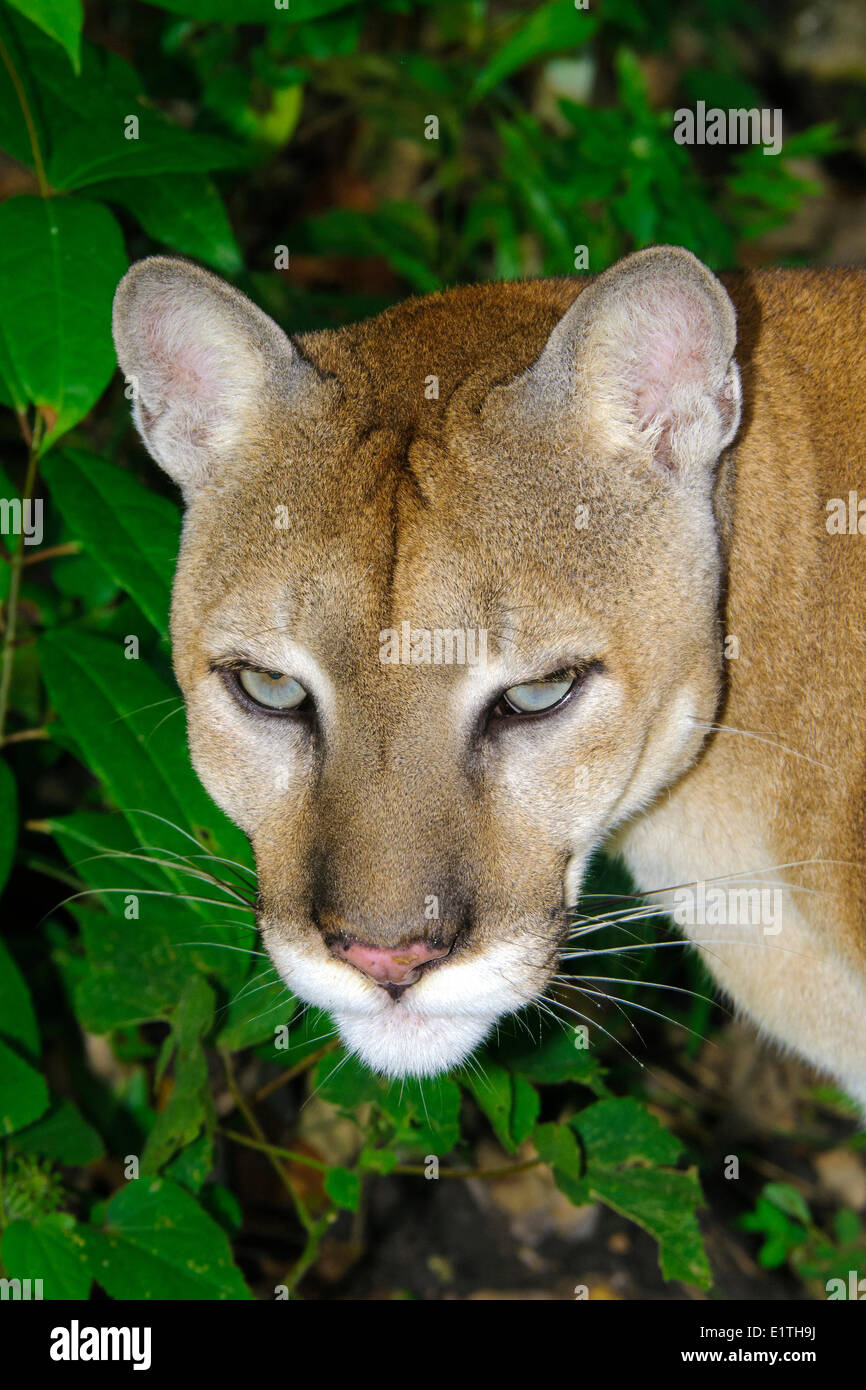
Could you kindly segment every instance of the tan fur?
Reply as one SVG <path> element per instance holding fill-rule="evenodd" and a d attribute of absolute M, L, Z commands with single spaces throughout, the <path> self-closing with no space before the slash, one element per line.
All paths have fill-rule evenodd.
<path fill-rule="evenodd" d="M 830 1071 L 866 1103 L 866 944 L 863 865 L 863 537 L 827 533 L 827 502 L 857 487 L 864 430 L 863 277 L 855 272 L 769 272 L 722 278 L 735 308 L 744 415 L 734 444 L 740 396 L 733 312 L 723 288 L 687 252 L 654 248 L 597 279 L 470 287 L 403 304 L 367 323 L 289 341 L 241 296 L 194 267 L 157 258 L 134 267 L 117 292 L 115 332 L 122 369 L 142 384 L 136 415 L 146 443 L 184 488 L 188 508 L 174 594 L 172 632 L 177 676 L 187 701 L 192 759 L 211 794 L 252 839 L 259 872 L 263 938 L 291 986 L 332 1010 L 348 1043 L 387 1072 L 432 1072 L 459 1060 L 500 1015 L 535 997 L 548 982 L 589 854 L 610 835 L 647 892 L 737 874 L 736 884 L 785 883 L 781 929 L 697 927 L 689 934 L 715 943 L 703 953 L 725 989 L 766 1031 Z M 230 654 L 297 678 L 316 698 L 315 726 L 248 713 L 210 664 Z M 397 1000 L 329 952 L 334 938 L 395 946 L 419 937 L 454 949 Z M 580 661 L 602 663 L 564 710 L 532 724 L 481 728 L 482 712 L 504 688 Z M 487 667 L 381 664 L 380 633 L 409 621 L 414 629 L 484 629 Z M 739 656 L 723 660 L 724 636 L 739 638 Z"/>

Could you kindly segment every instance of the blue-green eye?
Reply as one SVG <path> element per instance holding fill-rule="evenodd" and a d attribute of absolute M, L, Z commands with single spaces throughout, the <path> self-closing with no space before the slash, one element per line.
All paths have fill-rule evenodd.
<path fill-rule="evenodd" d="M 557 672 L 553 677 L 533 682 L 529 682 L 511 687 L 504 692 L 495 712 L 501 717 L 509 715 L 530 715 L 551 711 L 563 702 L 577 683 L 577 675 L 574 671 Z"/>
<path fill-rule="evenodd" d="M 291 677 L 278 672 L 269 672 L 251 668 L 242 668 L 237 671 L 237 679 L 245 693 L 257 704 L 268 710 L 287 711 L 298 709 L 308 697 L 308 692 L 298 681 Z"/>

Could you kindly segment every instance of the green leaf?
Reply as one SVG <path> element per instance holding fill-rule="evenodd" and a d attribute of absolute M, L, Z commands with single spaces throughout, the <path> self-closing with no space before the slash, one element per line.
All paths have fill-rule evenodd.
<path fill-rule="evenodd" d="M 85 968 L 70 980 L 79 1021 L 93 1032 L 106 1032 L 156 1018 L 170 1018 L 192 973 L 199 971 L 215 976 L 231 995 L 239 989 L 249 968 L 242 946 L 256 941 L 252 922 L 247 939 L 239 932 L 238 907 L 230 903 L 223 914 L 218 907 L 190 902 L 177 892 L 184 887 L 208 887 L 152 863 L 152 856 L 142 848 L 121 816 L 102 813 L 78 813 L 47 823 L 76 874 L 90 885 L 95 895 L 88 907 L 86 897 L 71 903 L 69 909 L 79 922 L 86 955 Z M 137 817 L 140 826 L 163 834 L 184 853 L 191 848 L 188 842 L 149 817 Z M 172 864 L 168 850 L 155 855 Z M 137 910 L 138 918 L 126 915 Z"/>
<path fill-rule="evenodd" d="M 535 1088 L 520 1075 L 515 1074 L 513 1078 L 514 1090 L 511 1119 L 511 1130 L 514 1143 L 517 1148 L 529 1136 L 538 1117 L 540 1109 L 540 1098 Z"/>
<path fill-rule="evenodd" d="M 142 1159 L 142 1174 L 156 1173 L 177 1151 L 194 1141 L 203 1127 L 213 1128 L 213 1109 L 207 1063 L 202 1043 L 213 1022 L 214 993 L 201 975 L 192 974 L 178 1003 L 173 1023 L 172 1042 L 177 1052 L 173 1088 L 164 1109 L 160 1112 L 148 1137 Z"/>
<path fill-rule="evenodd" d="M 469 99 L 477 100 L 514 72 L 548 54 L 563 51 L 573 52 L 585 45 L 597 29 L 599 20 L 595 17 L 575 8 L 574 0 L 549 0 L 549 2 L 533 9 L 528 18 L 521 21 L 520 25 L 477 76 Z"/>
<path fill-rule="evenodd" d="M 126 471 L 82 450 L 70 449 L 55 452 L 44 460 L 43 475 L 74 536 L 82 542 L 111 578 L 131 596 L 141 610 L 161 633 L 167 633 L 172 577 L 179 547 L 181 522 L 179 510 L 172 502 L 148 490 Z"/>
<path fill-rule="evenodd" d="M 0 362 L 0 380 L 15 408 L 22 412 L 34 404 L 43 410 L 47 418 L 46 446 L 84 417 L 107 385 L 115 366 L 110 329 L 113 293 L 128 265 L 119 226 L 103 206 L 82 200 L 16 197 L 0 205 Z"/>
<path fill-rule="evenodd" d="M 511 1124 L 513 1101 L 513 1082 L 511 1074 L 502 1066 L 494 1062 L 489 1056 L 482 1054 L 478 1061 L 479 1071 L 467 1068 L 460 1071 L 459 1076 L 461 1083 L 472 1095 L 491 1123 L 499 1141 L 508 1152 L 513 1153 L 516 1146 L 512 1137 Z"/>
<path fill-rule="evenodd" d="M 568 1081 L 576 1081 L 603 1093 L 604 1089 L 602 1081 L 603 1069 L 589 1048 L 575 1046 L 576 1036 L 570 1029 L 556 1028 L 543 1035 L 538 1042 L 527 1045 L 526 1038 L 515 1033 L 510 1037 L 504 1037 L 499 1045 L 491 1050 L 496 1060 L 529 1080 L 543 1084 L 556 1084 Z"/>
<path fill-rule="evenodd" d="M 325 1190 L 335 1204 L 340 1207 L 352 1211 L 357 1211 L 360 1199 L 361 1184 L 358 1174 L 341 1167 L 335 1167 L 328 1170 L 324 1183 Z"/>
<path fill-rule="evenodd" d="M 675 1164 L 682 1152 L 682 1145 L 639 1101 L 629 1098 L 596 1102 L 580 1112 L 570 1123 L 579 1134 L 591 1155 L 593 1165 L 606 1167 L 639 1161 L 660 1164 Z"/>
<path fill-rule="evenodd" d="M 389 1146 L 395 1149 L 408 1147 L 426 1154 L 444 1155 L 452 1150 L 459 1141 L 461 1096 L 460 1086 L 450 1077 L 440 1075 L 430 1078 L 407 1078 L 392 1082 L 379 1097 L 379 1105 L 398 1127 L 389 1140 Z"/>
<path fill-rule="evenodd" d="M 315 1093 L 331 1103 L 347 1110 L 352 1110 L 364 1102 L 380 1098 L 383 1090 L 382 1080 L 368 1069 L 356 1056 L 341 1050 L 324 1056 L 318 1066 L 316 1074 Z"/>
<path fill-rule="evenodd" d="M 18 817 L 17 790 L 14 775 L 6 762 L 0 759 L 0 891 L 5 886 L 11 870 L 17 841 Z M 3 492 L 6 498 L 12 495 L 8 492 Z"/>
<path fill-rule="evenodd" d="M 560 1169 L 556 1174 L 559 1187 L 578 1205 L 595 1197 L 642 1227 L 658 1241 L 661 1270 L 666 1279 L 677 1279 L 706 1288 L 713 1282 L 696 1216 L 697 1209 L 704 1202 L 695 1170 L 679 1171 L 667 1166 L 676 1162 L 682 1150 L 679 1141 L 633 1098 L 597 1101 L 569 1121 L 583 1143 L 586 1156 L 586 1175 L 580 1180 L 571 1179 Z"/>
<path fill-rule="evenodd" d="M 139 1178 L 117 1193 L 107 1205 L 103 1230 L 84 1227 L 94 1275 L 101 1287 L 114 1299 L 215 1300 L 244 1300 L 252 1297 L 232 1259 L 229 1242 L 224 1232 L 187 1191 L 168 1180 Z"/>
<path fill-rule="evenodd" d="M 799 1190 L 790 1184 L 782 1183 L 767 1183 L 762 1190 L 762 1196 L 770 1203 L 788 1216 L 794 1217 L 806 1226 L 811 1226 L 811 1216 L 808 1205 Z"/>
<path fill-rule="evenodd" d="M 243 1214 L 238 1198 L 227 1188 L 216 1181 L 206 1185 L 201 1192 L 199 1200 L 204 1208 L 231 1239 L 237 1234 L 243 1223 Z"/>
<path fill-rule="evenodd" d="M 287 1024 L 297 1010 L 298 1002 L 275 972 L 269 961 L 254 958 L 253 969 L 247 981 L 231 1000 L 226 1010 L 220 1016 L 224 1021 L 217 1038 L 218 1045 L 233 1050 L 250 1047 L 273 1037 L 276 1028 Z"/>
<path fill-rule="evenodd" d="M 40 1055 L 40 1036 L 38 1022 L 27 984 L 6 945 L 0 940 L 0 1036 L 19 1046 L 23 1052 L 35 1060 Z"/>
<path fill-rule="evenodd" d="M 84 1300 L 88 1298 L 93 1278 L 89 1253 L 79 1227 L 69 1213 L 56 1212 L 31 1221 L 15 1220 L 7 1227 L 0 1242 L 0 1256 L 6 1275 L 13 1279 L 42 1280 L 42 1298 L 49 1300 Z"/>
<path fill-rule="evenodd" d="M 571 1178 L 579 1178 L 582 1164 L 581 1154 L 573 1132 L 566 1124 L 546 1123 L 535 1126 L 533 1141 L 540 1158 L 552 1168 Z"/>
<path fill-rule="evenodd" d="M 47 1114 L 33 1124 L 15 1134 L 12 1143 L 17 1151 L 44 1156 L 68 1165 L 87 1165 L 103 1156 L 104 1148 L 98 1132 L 85 1121 L 75 1104 L 70 1099 L 55 1099 Z"/>
<path fill-rule="evenodd" d="M 80 53 L 83 12 L 81 0 L 9 0 L 9 4 L 34 23 L 47 35 L 58 42 L 67 53 L 76 75 L 80 70 Z"/>
<path fill-rule="evenodd" d="M 9 1134 L 31 1123 L 44 1113 L 49 1103 L 48 1088 L 42 1075 L 25 1061 L 4 1042 L 0 1041 L 0 1133 Z"/>
<path fill-rule="evenodd" d="M 136 811 L 149 810 L 200 836 L 219 853 L 248 864 L 249 850 L 246 840 L 213 805 L 192 770 L 182 725 L 177 718 L 166 719 L 166 714 L 181 708 L 180 695 L 151 671 L 144 659 L 126 659 L 124 643 L 99 638 L 80 630 L 65 629 L 46 634 L 40 642 L 44 678 L 54 707 L 106 792 L 126 815 L 141 843 L 152 843 L 157 822 L 135 816 Z M 186 890 L 200 897 L 217 898 L 220 894 L 186 878 Z"/>
<path fill-rule="evenodd" d="M 213 1138 L 210 1133 L 202 1132 L 193 1142 L 185 1147 L 171 1162 L 165 1169 L 165 1176 L 192 1192 L 197 1193 L 202 1187 L 213 1168 Z"/>
<path fill-rule="evenodd" d="M 90 190 L 92 196 L 119 204 L 130 211 L 150 237 L 185 255 L 206 262 L 225 275 L 236 275 L 243 267 L 243 261 L 222 200 L 211 179 L 204 173 L 189 172 L 131 179 L 119 179 L 95 185 Z"/>

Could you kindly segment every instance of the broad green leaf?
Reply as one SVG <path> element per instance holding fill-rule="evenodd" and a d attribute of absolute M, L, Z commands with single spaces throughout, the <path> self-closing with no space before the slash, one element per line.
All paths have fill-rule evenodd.
<path fill-rule="evenodd" d="M 164 1175 L 171 1180 L 194 1193 L 198 1193 L 213 1169 L 213 1135 L 203 1131 L 194 1142 L 186 1146 L 166 1167 Z"/>
<path fill-rule="evenodd" d="M 699 1181 L 694 1169 L 683 1171 L 672 1168 L 682 1151 L 680 1143 L 641 1104 L 629 1098 L 598 1101 L 575 1116 L 569 1123 L 583 1143 L 587 1170 L 581 1179 L 572 1179 L 562 1169 L 555 1170 L 558 1184 L 576 1205 L 597 1198 L 642 1227 L 658 1242 L 661 1270 L 666 1279 L 676 1279 L 706 1288 L 713 1282 L 695 1212 L 704 1203 Z"/>
<path fill-rule="evenodd" d="M 149 99 L 142 80 L 132 67 L 115 53 L 85 41 L 81 47 L 81 75 L 76 79 L 59 47 L 33 27 L 20 21 L 9 24 L 16 70 L 37 121 L 37 132 L 49 187 L 69 191 L 111 180 L 185 172 L 211 173 L 214 169 L 235 167 L 248 161 L 248 154 L 241 146 L 214 136 L 192 132 L 171 123 Z M 19 116 L 15 111 L 15 93 L 0 64 L 0 133 L 10 131 L 16 157 L 34 168 L 35 160 Z"/>
<path fill-rule="evenodd" d="M 243 261 L 222 200 L 211 179 L 204 173 L 189 172 L 181 174 L 170 173 L 131 179 L 118 179 L 91 187 L 91 196 L 122 205 L 129 210 L 151 238 L 183 254 L 205 262 L 224 274 L 235 275 L 243 268 Z"/>
<path fill-rule="evenodd" d="M 36 1060 L 40 1053 L 40 1034 L 36 1015 L 28 987 L 16 963 L 4 943 L 0 940 L 0 1037 L 19 1046 L 29 1056 Z"/>
<path fill-rule="evenodd" d="M 517 1148 L 529 1136 L 538 1117 L 540 1106 L 540 1097 L 535 1088 L 522 1076 L 515 1074 L 513 1078 L 514 1086 L 514 1094 L 511 1119 L 511 1130 L 514 1143 Z"/>
<path fill-rule="evenodd" d="M 573 1132 L 566 1124 L 547 1123 L 537 1125 L 533 1133 L 533 1142 L 540 1158 L 552 1168 L 559 1171 L 572 1178 L 579 1178 L 581 1168 L 581 1154 Z"/>
<path fill-rule="evenodd" d="M 682 1144 L 639 1101 L 629 1098 L 600 1101 L 581 1111 L 571 1122 L 573 1128 L 578 1132 L 591 1156 L 593 1166 L 609 1166 L 639 1161 L 667 1165 L 674 1165 L 682 1152 Z"/>
<path fill-rule="evenodd" d="M 8 0 L 8 3 L 29 19 L 51 38 L 57 41 L 67 53 L 76 75 L 80 70 L 80 53 L 83 12 L 81 0 Z"/>
<path fill-rule="evenodd" d="M 34 1124 L 16 1133 L 12 1142 L 17 1151 L 43 1156 L 68 1165 L 86 1165 L 103 1156 L 104 1148 L 98 1132 L 85 1120 L 72 1100 L 64 1098 L 55 1100 L 50 1110 Z"/>
<path fill-rule="evenodd" d="M 143 659 L 126 659 L 124 643 L 99 638 L 80 630 L 64 629 L 47 634 L 40 643 L 44 677 L 54 708 L 86 758 L 90 770 L 129 820 L 142 843 L 153 843 L 155 822 L 133 814 L 147 809 L 192 832 L 219 853 L 249 863 L 249 849 L 245 839 L 209 799 L 192 771 L 182 721 L 172 714 L 180 709 L 180 695 L 150 670 Z M 225 896 L 214 892 L 199 892 L 187 882 L 188 892 L 207 897 Z"/>
<path fill-rule="evenodd" d="M 0 1040 L 0 1134 L 9 1134 L 33 1122 L 47 1109 L 49 1101 L 48 1088 L 42 1075 L 8 1046 Z"/>
<path fill-rule="evenodd" d="M 478 1070 L 466 1068 L 459 1073 L 459 1078 L 464 1087 L 469 1090 L 491 1123 L 499 1141 L 507 1151 L 513 1153 L 515 1148 L 511 1130 L 511 1123 L 513 1100 L 513 1080 L 510 1072 L 483 1053 L 477 1062 Z"/>
<path fill-rule="evenodd" d="M 535 1043 L 527 1043 L 525 1035 L 504 1036 L 498 1046 L 490 1049 L 496 1061 L 531 1081 L 546 1084 L 555 1084 L 573 1080 L 603 1093 L 603 1069 L 589 1048 L 575 1046 L 582 1038 L 567 1027 L 550 1030 Z"/>
<path fill-rule="evenodd" d="M 501 1145 L 512 1154 L 529 1134 L 537 1118 L 540 1104 L 537 1092 L 524 1078 L 509 1071 L 497 1062 L 485 1050 L 477 1058 L 477 1067 L 461 1069 L 458 1079 L 471 1093 L 490 1121 Z"/>
<path fill-rule="evenodd" d="M 383 1089 L 382 1079 L 370 1071 L 355 1055 L 340 1050 L 321 1059 L 316 1072 L 315 1093 L 341 1109 L 352 1110 L 366 1101 L 380 1099 Z"/>
<path fill-rule="evenodd" d="M 181 522 L 179 510 L 173 503 L 142 486 L 130 473 L 80 449 L 59 450 L 46 458 L 42 469 L 55 501 L 76 538 L 80 540 L 112 579 L 121 586 L 160 632 L 167 633 L 172 575 L 179 547 Z"/>
<path fill-rule="evenodd" d="M 768 1183 L 763 1188 L 762 1195 L 765 1199 L 784 1213 L 798 1220 L 807 1226 L 811 1225 L 812 1219 L 807 1203 L 798 1189 L 787 1183 Z"/>
<path fill-rule="evenodd" d="M 96 1282 L 114 1299 L 215 1300 L 244 1300 L 252 1297 L 232 1259 L 230 1244 L 223 1230 L 200 1206 L 187 1190 L 165 1179 L 142 1178 L 130 1183 L 112 1198 L 107 1207 L 102 1230 L 86 1228 L 86 1238 Z"/>
<path fill-rule="evenodd" d="M 342 1208 L 357 1212 L 360 1199 L 361 1184 L 358 1174 L 341 1167 L 335 1167 L 328 1170 L 324 1183 L 325 1190 L 335 1204 Z"/>
<path fill-rule="evenodd" d="M 460 1086 L 450 1077 L 439 1075 L 434 1077 L 400 1079 L 390 1083 L 379 1098 L 379 1103 L 384 1111 L 397 1125 L 397 1130 L 389 1140 L 389 1146 L 397 1149 L 407 1147 L 429 1154 L 445 1155 L 459 1142 L 461 1097 Z"/>
<path fill-rule="evenodd" d="M 17 839 L 18 819 L 17 790 L 14 775 L 6 762 L 0 759 L 0 891 L 5 887 L 13 862 Z M 11 493 L 3 492 L 4 497 L 10 497 Z M 7 571 L 7 566 L 3 563 L 2 568 Z"/>
<path fill-rule="evenodd" d="M 112 298 L 117 284 L 128 266 L 120 230 L 111 214 L 101 205 L 81 200 L 17 197 L 0 206 L 0 374 L 8 396 L 20 412 L 35 404 L 41 408 L 47 419 L 46 445 L 77 423 L 98 399 L 111 377 L 115 363 L 110 331 Z"/>
<path fill-rule="evenodd" d="M 389 1149 L 365 1146 L 358 1158 L 358 1165 L 362 1170 L 387 1175 L 393 1171 L 398 1161 L 398 1155 Z"/>
<path fill-rule="evenodd" d="M 533 9 L 525 20 L 521 14 L 518 27 L 479 74 L 472 89 L 471 100 L 477 100 L 514 72 L 544 56 L 556 52 L 573 52 L 587 43 L 598 27 L 598 18 L 575 7 L 574 0 L 549 0 L 549 2 Z"/>
<path fill-rule="evenodd" d="M 202 1043 L 213 1022 L 214 994 L 202 976 L 193 974 L 190 978 L 179 1001 L 173 1023 L 172 1041 L 177 1050 L 173 1087 L 166 1106 L 159 1114 L 149 1135 L 142 1159 L 142 1174 L 155 1173 L 180 1149 L 193 1142 L 203 1126 L 212 1128 L 213 1112 L 207 1064 Z"/>
<path fill-rule="evenodd" d="M 297 1010 L 298 1004 L 269 961 L 255 959 L 253 969 L 248 979 L 218 1016 L 222 1023 L 217 1039 L 218 1045 L 234 1050 L 252 1046 L 274 1037 L 276 1028 L 286 1025 Z"/>
<path fill-rule="evenodd" d="M 172 865 L 171 851 L 151 850 L 135 839 L 123 817 L 101 813 L 79 813 L 47 823 L 74 871 L 93 888 L 93 896 L 80 897 L 68 906 L 81 926 L 87 969 L 70 981 L 80 1022 L 93 1032 L 106 1032 L 152 1019 L 171 1017 L 192 972 L 201 971 L 218 978 L 231 998 L 240 989 L 249 967 L 244 945 L 255 945 L 254 928 L 244 931 L 236 905 L 225 908 L 190 902 L 180 895 L 184 889 L 209 888 L 152 862 L 153 857 Z M 193 847 L 158 822 L 140 816 L 139 823 L 184 852 Z"/>
<path fill-rule="evenodd" d="M 38 74 L 43 106 L 51 133 L 51 149 L 46 174 L 52 187 L 71 191 L 112 180 L 184 173 L 208 174 L 217 169 L 236 167 L 248 161 L 245 149 L 222 138 L 188 131 L 168 121 L 146 97 L 144 86 L 136 71 L 116 55 L 86 43 L 82 47 L 82 76 L 75 83 L 44 53 L 39 56 Z"/>
<path fill-rule="evenodd" d="M 42 1280 L 41 1296 L 47 1300 L 84 1300 L 88 1298 L 93 1278 L 90 1256 L 79 1226 L 69 1213 L 55 1212 L 32 1221 L 16 1220 L 8 1225 L 0 1242 L 0 1258 L 8 1278 Z"/>
<path fill-rule="evenodd" d="M 217 1223 L 232 1240 L 243 1224 L 243 1211 L 237 1198 L 233 1192 L 218 1182 L 212 1182 L 205 1185 L 199 1195 L 199 1199 L 204 1209 Z"/>

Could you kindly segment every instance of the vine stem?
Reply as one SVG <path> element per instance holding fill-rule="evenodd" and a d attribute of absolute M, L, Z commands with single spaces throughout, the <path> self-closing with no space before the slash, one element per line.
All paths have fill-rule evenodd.
<path fill-rule="evenodd" d="M 43 198 L 50 197 L 50 190 L 46 176 L 35 125 L 23 85 L 7 47 L 0 37 L 0 58 L 7 70 L 18 100 L 26 127 L 34 162 L 40 193 Z"/>
<path fill-rule="evenodd" d="M 338 1041 L 334 1040 L 301 1060 L 281 1074 L 264 1085 L 254 1094 L 254 1099 L 257 1104 L 267 1098 L 279 1088 L 314 1065 L 319 1060 L 338 1046 Z"/>
<path fill-rule="evenodd" d="M 258 1148 L 268 1156 L 272 1166 L 289 1193 L 299 1218 L 309 1236 L 316 1224 L 279 1159 L 287 1156 L 293 1161 L 298 1157 L 290 1151 L 283 1152 L 269 1143 L 254 1113 L 238 1087 L 235 1077 L 230 1053 L 222 1048 L 221 1053 L 230 1092 L 237 1108 L 243 1116 L 255 1137 L 254 1141 L 232 1133 L 232 1137 L 249 1146 Z"/>
<path fill-rule="evenodd" d="M 273 1157 L 299 1163 L 325 1172 L 333 1166 L 304 1154 L 272 1144 L 264 1139 L 251 1139 L 232 1130 L 220 1129 L 219 1133 L 237 1143 L 267 1153 Z M 538 1157 L 518 1163 L 489 1169 L 481 1168 L 452 1168 L 440 1169 L 439 1176 L 443 1178 L 464 1179 L 478 1178 L 488 1180 L 507 1177 L 541 1166 L 543 1160 Z M 421 1165 L 398 1164 L 389 1172 L 401 1175 L 425 1176 L 427 1169 Z"/>
<path fill-rule="evenodd" d="M 6 620 L 3 646 L 2 665 L 0 669 L 0 747 L 4 743 L 6 722 L 14 663 L 21 578 L 24 561 L 24 537 L 22 525 L 15 550 L 9 562 L 11 571 L 9 591 L 6 607 Z M 37 415 L 33 430 L 21 503 L 23 510 L 31 499 L 35 488 L 44 424 L 42 416 Z"/>

